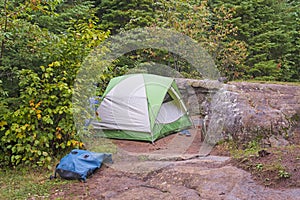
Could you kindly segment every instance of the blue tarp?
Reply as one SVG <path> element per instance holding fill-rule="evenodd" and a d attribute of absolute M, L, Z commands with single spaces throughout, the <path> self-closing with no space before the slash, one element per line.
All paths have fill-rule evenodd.
<path fill-rule="evenodd" d="M 62 158 L 60 162 L 56 168 L 56 173 L 58 173 L 62 178 L 69 179 L 79 179 L 85 181 L 88 176 L 92 174 L 95 170 L 101 167 L 102 163 L 112 163 L 112 155 L 107 153 L 98 153 L 85 150 L 74 149 L 68 154 L 64 157 Z"/>

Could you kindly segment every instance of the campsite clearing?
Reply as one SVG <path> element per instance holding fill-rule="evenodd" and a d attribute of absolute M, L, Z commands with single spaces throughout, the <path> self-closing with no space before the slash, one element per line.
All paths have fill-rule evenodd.
<path fill-rule="evenodd" d="M 247 156 L 234 158 L 238 151 L 231 151 L 229 143 L 223 143 L 216 146 L 208 157 L 197 158 L 187 157 L 185 161 L 180 154 L 169 155 L 165 154 L 169 147 L 174 152 L 185 151 L 186 155 L 192 155 L 198 151 L 201 140 L 200 131 L 196 129 L 189 129 L 192 135 L 188 137 L 183 135 L 173 134 L 156 141 L 154 145 L 148 142 L 131 141 L 110 139 L 102 145 L 102 151 L 107 150 L 112 152 L 114 164 L 109 166 L 105 165 L 84 183 L 77 181 L 66 181 L 58 178 L 52 181 L 47 179 L 52 172 L 29 170 L 18 171 L 14 170 L 1 171 L 1 190 L 0 195 L 5 199 L 49 199 L 53 200 L 66 199 L 170 199 L 231 199 L 235 198 L 246 199 L 272 199 L 276 196 L 276 200 L 285 199 L 299 199 L 300 191 L 299 169 L 300 165 L 300 145 L 265 149 L 271 154 L 261 157 L 257 155 L 256 149 L 252 149 Z M 174 145 L 175 141 L 182 141 L 178 145 Z M 189 148 L 185 148 L 186 143 L 190 143 Z M 276 172 L 277 167 L 285 167 Z"/>
<path fill-rule="evenodd" d="M 192 199 L 225 199 L 225 197 L 238 197 L 246 199 L 272 199 L 275 195 L 277 200 L 282 199 L 299 199 L 299 164 L 300 146 L 288 146 L 283 148 L 271 149 L 266 150 L 272 154 L 262 157 L 253 157 L 248 163 L 252 162 L 253 170 L 251 174 L 236 166 L 242 167 L 248 171 L 252 170 L 245 167 L 247 163 L 232 159 L 228 160 L 229 150 L 228 146 L 224 143 L 215 147 L 211 153 L 211 156 L 204 158 L 196 158 L 184 161 L 165 160 L 161 161 L 157 160 L 151 160 L 144 154 L 164 149 L 179 134 L 173 134 L 159 140 L 153 145 L 149 143 L 133 141 L 119 140 L 111 140 L 118 148 L 128 152 L 136 153 L 140 152 L 141 156 L 129 156 L 119 161 L 114 158 L 115 164 L 119 163 L 117 167 L 111 166 L 104 166 L 84 183 L 77 181 L 67 181 L 60 179 L 51 181 L 47 179 L 53 171 L 19 170 L 13 170 L 1 171 L 1 189 L 0 194 L 3 199 L 49 199 L 53 200 L 66 199 L 169 199 L 181 199 L 185 198 Z M 290 174 L 290 178 L 279 177 L 279 173 L 257 173 L 261 169 L 263 172 L 268 163 L 276 163 L 280 161 Z M 126 168 L 126 165 L 135 167 L 135 171 L 128 171 L 120 170 L 120 167 Z M 192 144 L 187 152 L 193 153 L 199 148 Z M 265 188 L 265 183 L 260 180 L 269 179 L 269 184 Z M 184 140 L 188 140 L 192 137 L 180 136 Z M 239 191 L 239 194 L 244 196 L 236 196 Z M 201 137 L 197 136 L 195 141 Z M 109 147 L 108 150 L 115 151 Z"/>
<path fill-rule="evenodd" d="M 261 180 L 263 174 L 255 173 L 252 174 L 238 167 L 242 164 L 225 156 L 216 156 L 226 149 L 223 145 L 215 148 L 211 155 L 207 157 L 177 161 L 173 159 L 159 160 L 154 160 L 142 154 L 144 156 L 128 156 L 126 160 L 116 160 L 115 166 L 104 166 L 84 184 L 77 181 L 73 181 L 53 189 L 51 199 L 125 199 L 199 199 L 233 199 L 237 198 L 242 199 L 274 199 L 275 195 L 277 200 L 284 199 L 299 199 L 300 190 L 299 180 L 299 161 L 297 165 L 296 155 L 300 155 L 300 147 L 295 148 L 293 152 L 284 154 L 285 158 L 281 164 L 289 169 L 297 169 L 298 171 L 294 173 L 288 178 L 281 177 L 276 173 L 269 173 L 267 178 L 269 179 L 269 185 L 266 186 Z M 147 152 L 152 152 L 157 150 L 145 143 L 134 142 L 130 145 L 127 141 L 115 141 L 118 145 L 127 147 L 127 150 L 140 150 L 144 144 Z M 269 162 L 274 163 L 278 161 L 278 151 L 273 151 L 269 150 L 273 153 L 268 157 L 253 159 L 253 166 L 258 166 L 257 163 L 261 162 L 263 166 Z M 170 142 L 176 135 L 172 135 L 167 137 L 156 146 L 158 148 L 162 147 L 164 142 Z"/>
<path fill-rule="evenodd" d="M 298 145 L 274 148 L 267 148 L 268 155 L 258 156 L 258 149 L 253 149 L 243 157 L 236 157 L 238 150 L 233 151 L 229 143 L 224 143 L 217 145 L 207 157 L 193 157 L 199 149 L 199 144 L 201 141 L 200 131 L 196 129 L 190 129 L 192 136 L 188 137 L 183 135 L 175 134 L 170 135 L 159 140 L 154 144 L 136 141 L 118 140 L 110 140 L 117 147 L 117 152 L 113 158 L 115 164 L 108 166 L 104 166 L 85 183 L 81 183 L 77 181 L 73 181 L 53 189 L 51 199 L 141 199 L 237 199 L 275 199 L 299 199 L 300 193 L 300 167 L 300 146 Z M 190 144 L 189 148 L 184 148 L 187 142 Z M 177 145 L 173 145 L 177 141 L 182 141 Z M 174 153 L 170 155 L 170 147 Z M 185 156 L 179 152 L 185 151 Z"/>

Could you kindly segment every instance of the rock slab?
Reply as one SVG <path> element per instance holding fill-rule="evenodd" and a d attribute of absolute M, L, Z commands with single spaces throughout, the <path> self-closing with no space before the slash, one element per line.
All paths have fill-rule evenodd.
<path fill-rule="evenodd" d="M 208 80 L 180 79 L 176 79 L 180 91 L 191 115 L 196 115 L 203 120 L 205 131 L 209 134 L 209 127 L 217 123 L 221 123 L 215 130 L 222 128 L 216 139 L 227 137 L 234 137 L 239 140 L 244 141 L 248 141 L 258 137 L 263 138 L 268 138 L 274 135 L 279 135 L 285 138 L 293 136 L 299 137 L 300 133 L 300 86 L 294 85 L 270 84 L 266 84 L 243 82 L 233 82 L 225 84 L 218 81 Z M 216 132 L 212 128 L 210 132 Z"/>
<path fill-rule="evenodd" d="M 127 165 L 123 165 L 123 162 L 118 162 L 98 172 L 90 178 L 85 183 L 73 182 L 71 187 L 60 188 L 57 192 L 52 195 L 50 199 L 57 199 L 63 196 L 66 199 L 96 199 L 119 200 L 163 199 L 174 200 L 190 199 L 193 200 L 280 200 L 300 200 L 300 188 L 290 189 L 271 189 L 258 184 L 252 179 L 250 173 L 230 165 L 230 157 L 210 156 L 206 157 L 198 158 L 181 161 L 149 161 L 147 162 L 138 160 L 130 162 L 131 168 L 128 172 Z M 143 163 L 143 171 L 137 170 L 141 165 Z"/>

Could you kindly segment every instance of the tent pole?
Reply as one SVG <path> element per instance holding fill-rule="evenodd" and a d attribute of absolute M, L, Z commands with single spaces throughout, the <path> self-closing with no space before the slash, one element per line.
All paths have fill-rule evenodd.
<path fill-rule="evenodd" d="M 188 109 L 186 107 L 182 99 L 177 93 L 173 87 L 171 86 L 170 88 L 175 95 L 179 100 L 185 111 L 185 112 L 189 115 Z"/>

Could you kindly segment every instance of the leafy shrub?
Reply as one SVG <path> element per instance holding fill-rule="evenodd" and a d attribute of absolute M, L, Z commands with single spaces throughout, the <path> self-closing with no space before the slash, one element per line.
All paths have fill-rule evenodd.
<path fill-rule="evenodd" d="M 46 41 L 42 40 L 45 44 L 39 50 L 39 57 L 43 61 L 38 63 L 30 62 L 23 63 L 25 67 L 17 68 L 23 70 L 16 70 L 18 80 L 14 92 L 15 96 L 4 97 L 0 105 L 1 112 L 0 121 L 0 167 L 5 165 L 14 166 L 21 164 L 36 166 L 47 166 L 51 162 L 52 158 L 64 153 L 72 148 L 79 148 L 83 146 L 76 132 L 73 120 L 72 99 L 72 91 L 77 72 L 84 58 L 108 36 L 109 32 L 100 31 L 97 25 L 98 18 L 94 16 L 95 10 L 88 6 L 84 6 L 76 10 L 76 19 L 70 17 L 66 24 L 67 30 L 60 34 L 54 34 L 45 28 L 46 32 L 50 34 Z M 40 41 L 45 36 L 39 35 L 42 38 L 36 37 L 34 41 Z M 52 19 L 53 15 L 51 17 L 45 16 L 48 20 Z M 0 94 L 4 94 L 4 91 L 0 89 Z M 79 15 L 84 13 L 89 13 L 85 15 Z"/>
<path fill-rule="evenodd" d="M 42 72 L 41 76 L 30 70 L 22 70 L 20 74 L 20 102 L 18 107 L 13 113 L 4 115 L 5 126 L 2 126 L 1 145 L 4 152 L 6 152 L 6 156 L 0 158 L 2 162 L 12 165 L 17 165 L 21 163 L 32 164 L 38 166 L 44 166 L 50 163 L 52 156 L 60 152 L 69 148 L 78 148 L 83 145 L 76 136 L 73 124 L 73 119 L 71 103 L 72 88 L 66 82 L 64 77 L 69 75 L 67 71 L 61 71 L 61 75 L 53 72 L 59 68 L 59 63 L 55 62 L 46 67 L 41 66 Z"/>

